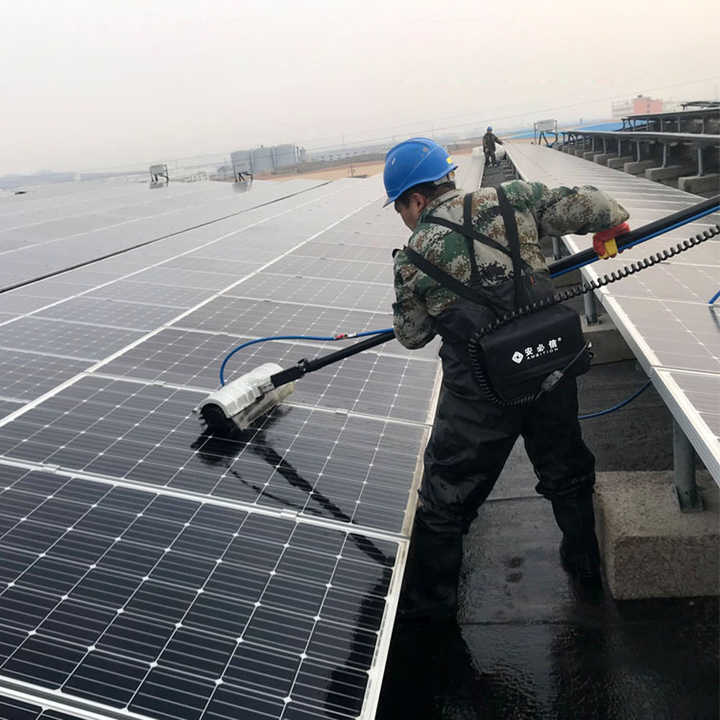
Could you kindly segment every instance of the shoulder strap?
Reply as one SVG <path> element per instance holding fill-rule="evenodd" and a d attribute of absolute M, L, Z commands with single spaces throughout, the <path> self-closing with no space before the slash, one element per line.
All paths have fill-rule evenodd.
<path fill-rule="evenodd" d="M 472 289 L 442 270 L 411 248 L 406 246 L 403 249 L 410 261 L 426 274 L 448 289 L 459 296 L 476 304 L 493 307 L 495 299 L 480 286 L 478 286 Z"/>
<path fill-rule="evenodd" d="M 513 266 L 513 275 L 515 294 L 515 306 L 517 310 L 524 303 L 526 295 L 522 280 L 521 267 L 524 264 L 521 258 L 517 225 L 514 211 L 503 188 L 499 184 L 496 189 L 501 213 L 505 227 L 505 232 L 510 250 L 510 254 Z"/>
<path fill-rule="evenodd" d="M 466 248 L 471 268 L 471 286 L 476 287 L 480 286 L 481 280 L 476 258 L 472 234 L 474 229 L 472 223 L 471 211 L 472 197 L 472 193 L 468 193 L 464 196 L 463 209 L 463 232 L 466 242 Z"/>
<path fill-rule="evenodd" d="M 469 226 L 466 222 L 462 225 L 431 214 L 425 217 L 423 221 L 425 223 L 435 224 L 443 226 L 455 231 L 467 237 L 469 233 L 471 238 L 487 245 L 492 248 L 501 252 L 510 257 L 511 253 L 509 249 L 505 247 L 488 236 L 481 233 L 474 228 L 470 222 Z M 467 198 L 470 193 L 464 197 Z"/>

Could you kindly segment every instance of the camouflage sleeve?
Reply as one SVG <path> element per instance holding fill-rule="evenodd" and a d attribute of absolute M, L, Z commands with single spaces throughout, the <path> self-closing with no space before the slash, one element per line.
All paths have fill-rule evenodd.
<path fill-rule="evenodd" d="M 526 183 L 518 180 L 503 185 L 511 201 L 518 209 L 532 211 L 542 235 L 561 235 L 571 233 L 579 234 L 592 233 L 619 225 L 628 219 L 629 214 L 619 203 L 606 193 L 592 186 L 550 188 L 539 182 Z"/>
<path fill-rule="evenodd" d="M 413 291 L 409 282 L 417 270 L 407 259 L 402 250 L 395 253 L 394 264 L 394 283 L 396 300 L 393 304 L 393 325 L 397 340 L 408 349 L 415 349 L 425 346 L 435 335 L 432 318 L 428 313 L 424 303 Z"/>

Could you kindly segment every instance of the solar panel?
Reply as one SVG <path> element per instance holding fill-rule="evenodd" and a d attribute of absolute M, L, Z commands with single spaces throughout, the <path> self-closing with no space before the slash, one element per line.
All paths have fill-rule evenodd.
<path fill-rule="evenodd" d="M 146 187 L 139 202 L 124 206 L 111 197 L 105 199 L 86 197 L 79 207 L 47 213 L 45 220 L 37 216 L 6 218 L 10 225 L 0 229 L 0 256 L 5 258 L 0 275 L 0 286 L 42 275 L 41 269 L 47 272 L 53 271 L 172 233 L 185 233 L 190 228 L 213 222 L 229 214 L 245 211 L 251 216 L 252 208 L 265 202 L 272 202 L 295 192 L 310 191 L 319 185 L 315 181 L 293 180 L 286 184 L 260 184 L 247 195 L 236 195 L 229 184 L 219 183 L 198 184 L 188 189 L 174 185 L 158 193 L 149 194 Z M 196 247 L 203 235 L 214 237 L 219 233 L 211 226 L 173 238 L 173 247 Z M 103 204 L 110 206 L 110 213 L 102 213 Z M 75 189 L 80 195 L 86 187 L 82 186 Z"/>
<path fill-rule="evenodd" d="M 404 242 L 395 216 L 380 210 L 381 182 L 375 179 L 343 181 L 176 239 L 172 239 L 0 296 L 0 311 L 29 313 L 0 328 L 0 347 L 8 348 L 5 390 L 0 386 L 0 418 L 47 390 L 47 397 L 0 426 L 0 555 L 0 656 L 0 684 L 15 690 L 22 685 L 38 701 L 51 695 L 60 710 L 123 717 L 289 720 L 371 718 L 378 693 L 412 516 L 418 456 L 427 438 L 427 415 L 436 378 L 434 346 L 412 354 L 394 342 L 302 379 L 292 399 L 243 433 L 223 438 L 210 436 L 192 410 L 216 383 L 220 360 L 230 347 L 259 331 L 328 334 L 389 326 L 392 291 L 391 248 Z M 269 359 L 285 365 L 338 348 L 337 344 L 272 343 L 253 347 L 230 362 L 229 378 Z M 310 281 L 276 272 L 280 263 L 310 263 L 323 279 Z M 97 370 L 65 382 L 98 360 Z M 161 327 L 187 309 L 192 311 L 171 327 Z M 317 304 L 303 308 L 312 292 Z M 212 297 L 233 282 L 228 294 Z"/>
<path fill-rule="evenodd" d="M 0 495 L 5 589 L 0 593 L 1 675 L 156 718 L 253 717 L 242 712 L 254 708 L 286 718 L 289 704 L 306 713 L 334 711 L 338 717 L 356 717 L 361 711 L 398 550 L 397 543 L 279 517 L 165 496 L 53 474 L 0 467 L 5 488 Z"/>
<path fill-rule="evenodd" d="M 675 417 L 716 479 L 720 477 L 720 451 L 716 437 L 705 423 L 714 421 L 705 408 L 702 412 L 692 404 L 704 396 L 717 398 L 717 383 L 720 376 L 720 325 L 716 312 L 708 306 L 708 300 L 718 289 L 717 268 L 720 263 L 720 240 L 714 238 L 701 246 L 637 275 L 606 287 L 599 293 L 605 307 L 673 412 Z M 509 148 L 513 160 L 522 175 L 552 185 L 570 185 L 591 184 L 610 193 L 628 210 L 633 228 L 698 202 L 697 196 L 541 147 L 513 145 Z M 651 255 L 720 221 L 720 214 L 716 213 L 625 251 L 617 260 L 588 266 L 582 272 L 592 278 L 635 260 Z M 590 236 L 567 236 L 566 241 L 572 251 L 584 249 L 590 245 Z M 692 382 L 692 389 L 688 394 L 683 391 Z"/>
<path fill-rule="evenodd" d="M 0 451 L 6 458 L 33 462 L 156 486 L 161 486 L 308 513 L 398 531 L 402 529 L 415 466 L 424 433 L 423 427 L 297 407 L 279 409 L 246 434 L 229 440 L 205 436 L 200 420 L 190 412 L 205 394 L 149 384 L 86 376 L 3 427 Z"/>

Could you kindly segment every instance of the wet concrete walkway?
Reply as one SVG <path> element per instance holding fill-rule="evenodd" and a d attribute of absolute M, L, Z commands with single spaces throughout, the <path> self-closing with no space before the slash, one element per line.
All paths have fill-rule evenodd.
<path fill-rule="evenodd" d="M 608 591 L 592 594 L 578 592 L 560 566 L 558 552 L 560 533 L 553 519 L 550 503 L 535 494 L 533 470 L 520 443 L 515 449 L 491 497 L 482 508 L 467 537 L 461 587 L 461 608 L 457 625 L 398 625 L 394 635 L 377 718 L 384 720 L 459 720 L 486 719 L 711 720 L 720 717 L 718 688 L 719 656 L 718 599 L 706 598 L 614 602 Z M 584 439 L 596 455 L 598 473 L 620 471 L 663 471 L 672 468 L 672 417 L 651 388 L 629 406 L 611 415 L 583 422 Z M 632 360 L 595 367 L 581 379 L 581 413 L 604 409 L 627 397 L 644 383 L 645 376 Z M 491 172 L 485 181 L 496 182 L 503 176 Z"/>

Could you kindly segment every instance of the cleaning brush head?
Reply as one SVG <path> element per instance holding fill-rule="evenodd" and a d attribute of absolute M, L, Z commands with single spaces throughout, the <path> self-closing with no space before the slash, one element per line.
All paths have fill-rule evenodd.
<path fill-rule="evenodd" d="M 246 429 L 255 420 L 268 412 L 291 394 L 294 389 L 294 383 L 289 383 L 276 388 L 271 381 L 272 376 L 282 371 L 281 367 L 274 363 L 266 363 L 227 384 L 207 397 L 196 409 L 212 432 L 226 434 L 229 428 Z"/>

